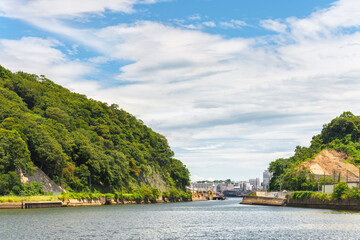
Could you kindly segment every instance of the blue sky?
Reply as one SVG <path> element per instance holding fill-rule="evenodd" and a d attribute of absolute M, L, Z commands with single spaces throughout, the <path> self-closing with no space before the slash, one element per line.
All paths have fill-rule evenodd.
<path fill-rule="evenodd" d="M 291 156 L 296 145 L 309 145 L 312 136 L 318 133 L 323 125 L 346 110 L 358 115 L 360 108 L 359 104 L 360 46 L 360 2 L 353 0 L 328 1 L 324 0 L 312 1 L 264 0 L 250 1 L 228 0 L 109 0 L 105 1 L 91 0 L 0 0 L 0 64 L 13 71 L 24 71 L 46 76 L 59 84 L 95 99 L 116 104 L 139 118 L 156 131 L 166 136 L 177 157 L 189 167 L 193 180 L 208 179 L 227 179 L 242 180 L 260 176 L 271 161 L 277 158 Z"/>

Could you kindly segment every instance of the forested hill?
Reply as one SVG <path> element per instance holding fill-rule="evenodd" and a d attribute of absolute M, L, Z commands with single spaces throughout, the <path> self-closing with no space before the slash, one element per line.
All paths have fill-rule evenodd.
<path fill-rule="evenodd" d="M 37 167 L 42 169 L 47 175 L 64 188 L 75 191 L 89 191 L 90 186 L 100 191 L 131 191 L 140 186 L 153 186 L 162 181 L 167 189 L 174 188 L 181 190 L 189 183 L 189 172 L 182 162 L 175 159 L 165 137 L 153 131 L 132 115 L 121 109 L 115 103 L 109 106 L 105 103 L 89 99 L 84 95 L 73 93 L 44 77 L 21 72 L 13 73 L 0 66 L 0 190 L 0 194 L 7 194 L 14 190 L 19 190 L 19 180 L 14 171 L 19 168 L 30 173 Z"/>
<path fill-rule="evenodd" d="M 346 153 L 346 162 L 350 163 L 357 166 L 360 165 L 360 117 L 354 115 L 350 112 L 344 112 L 343 114 L 332 120 L 329 124 L 325 124 L 320 134 L 313 137 L 309 147 L 296 146 L 294 157 L 278 159 L 270 163 L 269 170 L 274 174 L 270 184 L 270 189 L 275 190 L 279 189 L 280 179 L 281 177 L 282 189 L 293 190 L 318 190 L 318 179 L 306 169 L 301 169 L 300 164 L 308 161 L 314 158 L 325 149 L 330 149 Z M 320 184 L 333 181 L 333 177 L 324 178 L 320 178 Z"/>

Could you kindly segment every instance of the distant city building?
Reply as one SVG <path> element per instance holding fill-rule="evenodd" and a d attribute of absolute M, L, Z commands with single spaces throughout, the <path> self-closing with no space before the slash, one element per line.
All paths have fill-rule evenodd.
<path fill-rule="evenodd" d="M 210 191 L 214 192 L 216 187 L 213 182 L 208 182 L 204 183 L 191 183 L 191 191 L 195 192 L 197 191 L 201 192 L 205 191 L 207 191 L 205 192 Z"/>
<path fill-rule="evenodd" d="M 192 182 L 190 186 L 187 187 L 188 190 L 194 192 L 204 192 L 211 191 L 216 194 L 224 194 L 225 191 L 227 194 L 231 194 L 231 196 L 238 196 L 250 194 L 251 189 L 252 190 L 257 190 L 261 187 L 259 178 L 256 178 L 251 180 L 251 184 L 249 181 L 230 181 L 230 179 L 223 181 L 215 180 L 217 181 L 212 181 Z"/>
<path fill-rule="evenodd" d="M 263 190 L 266 191 L 270 188 L 269 187 L 270 181 L 272 177 L 272 173 L 267 170 L 266 169 L 263 173 Z"/>
<path fill-rule="evenodd" d="M 251 186 L 251 190 L 255 190 L 256 191 L 260 189 L 258 188 L 261 188 L 260 178 L 256 178 L 254 179 L 249 179 L 249 182 Z"/>

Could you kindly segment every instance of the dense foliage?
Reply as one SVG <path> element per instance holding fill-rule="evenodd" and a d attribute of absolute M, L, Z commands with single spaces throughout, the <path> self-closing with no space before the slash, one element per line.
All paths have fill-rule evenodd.
<path fill-rule="evenodd" d="M 31 174 L 36 167 L 40 168 L 58 184 L 71 191 L 92 191 L 96 189 L 103 192 L 131 191 L 147 184 L 145 176 L 159 174 L 164 180 L 169 188 L 184 189 L 189 183 L 189 172 L 182 162 L 173 158 L 174 154 L 171 150 L 165 137 L 153 131 L 132 115 L 121 109 L 115 104 L 109 106 L 105 103 L 89 99 L 84 95 L 73 93 L 42 76 L 33 75 L 21 72 L 13 73 L 0 66 L 0 182 L 2 193 L 10 193 L 16 185 L 22 188 L 14 171 L 19 168 Z"/>
<path fill-rule="evenodd" d="M 116 192 L 113 194 L 109 193 L 103 194 L 96 192 L 95 193 L 89 192 L 83 192 L 77 193 L 73 192 L 67 193 L 63 193 L 59 196 L 59 200 L 64 201 L 67 199 L 74 199 L 83 200 L 87 199 L 89 200 L 100 199 L 100 197 L 105 197 L 106 201 L 110 201 L 112 200 L 121 202 L 128 201 L 134 201 L 138 203 L 144 202 L 149 204 L 150 202 L 155 203 L 158 198 L 159 198 L 160 194 L 159 190 L 155 188 L 147 187 L 143 186 L 136 189 L 131 193 L 121 192 Z M 162 197 L 172 201 L 185 200 L 183 201 L 192 200 L 192 193 L 187 191 L 187 192 L 172 188 L 169 192 L 163 192 Z"/>
<path fill-rule="evenodd" d="M 323 201 L 330 200 L 328 201 L 340 200 L 345 199 L 360 200 L 360 188 L 356 187 L 352 187 L 352 188 L 348 187 L 347 183 L 345 182 L 340 182 L 337 184 L 335 184 L 333 193 L 329 195 L 330 194 L 322 193 L 318 193 L 310 191 L 296 191 L 292 193 L 291 198 L 297 200 L 318 199 L 322 200 Z"/>
<path fill-rule="evenodd" d="M 356 165 L 360 164 L 360 117 L 354 115 L 350 112 L 344 112 L 342 115 L 332 120 L 329 124 L 325 124 L 320 134 L 313 137 L 309 147 L 296 146 L 294 157 L 278 159 L 270 163 L 269 170 L 273 175 L 270 185 L 270 190 L 278 190 L 280 187 L 280 181 L 283 189 L 298 191 L 303 190 L 318 190 L 318 180 L 307 169 L 299 170 L 299 165 L 304 162 L 312 159 L 324 149 L 332 149 L 345 152 L 348 157 L 347 161 Z M 324 183 L 332 183 L 331 177 L 320 177 L 319 182 L 320 186 Z"/>

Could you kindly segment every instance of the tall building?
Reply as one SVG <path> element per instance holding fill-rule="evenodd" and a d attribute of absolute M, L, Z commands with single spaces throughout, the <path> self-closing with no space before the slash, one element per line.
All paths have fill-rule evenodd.
<path fill-rule="evenodd" d="M 272 173 L 267 170 L 266 169 L 263 173 L 263 185 L 264 191 L 267 191 L 269 188 L 270 181 L 272 177 Z"/>
<path fill-rule="evenodd" d="M 257 178 L 253 179 L 249 179 L 249 182 L 251 186 L 251 190 L 255 190 L 255 191 L 259 190 L 259 189 L 261 186 L 260 182 L 260 178 Z"/>

